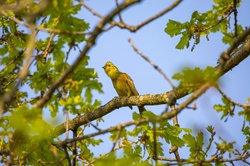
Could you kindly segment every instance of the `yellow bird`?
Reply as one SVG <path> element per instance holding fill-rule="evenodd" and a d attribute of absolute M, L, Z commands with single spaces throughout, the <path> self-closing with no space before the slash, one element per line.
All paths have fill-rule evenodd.
<path fill-rule="evenodd" d="M 136 89 L 132 79 L 131 78 L 128 74 L 121 72 L 118 69 L 112 62 L 106 62 L 103 68 L 105 71 L 105 72 L 111 79 L 114 87 L 119 96 L 134 96 L 139 95 L 138 91 Z M 144 111 L 146 111 L 146 109 L 142 106 L 138 106 L 138 108 L 140 112 L 141 116 Z M 130 109 L 132 109 L 132 106 L 129 106 Z"/>

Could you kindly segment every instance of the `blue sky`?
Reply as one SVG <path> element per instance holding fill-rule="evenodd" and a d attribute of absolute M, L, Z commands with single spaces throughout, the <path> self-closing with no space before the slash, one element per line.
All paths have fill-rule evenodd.
<path fill-rule="evenodd" d="M 140 94 L 153 94 L 162 93 L 171 90 L 171 86 L 166 81 L 153 67 L 136 53 L 128 43 L 128 38 L 132 39 L 136 47 L 147 56 L 164 71 L 166 75 L 170 78 L 184 67 L 199 67 L 204 68 L 207 66 L 216 66 L 219 55 L 229 46 L 222 43 L 220 34 L 209 34 L 209 42 L 202 36 L 200 44 L 196 46 L 192 53 L 190 48 L 178 51 L 175 47 L 180 38 L 179 36 L 172 38 L 163 31 L 169 19 L 182 22 L 189 21 L 193 11 L 204 12 L 211 9 L 212 1 L 201 1 L 191 0 L 184 1 L 175 9 L 158 19 L 152 22 L 135 33 L 132 33 L 127 30 L 121 29 L 116 27 L 107 32 L 103 33 L 97 40 L 96 44 L 88 54 L 90 57 L 89 66 L 94 68 L 98 74 L 99 80 L 103 85 L 103 94 L 94 93 L 94 99 L 99 99 L 103 105 L 117 95 L 110 80 L 105 73 L 102 68 L 106 61 L 111 61 L 123 72 L 125 72 L 131 76 Z M 220 136 L 228 141 L 238 141 L 236 148 L 240 149 L 245 138 L 241 136 L 240 130 L 243 118 L 237 116 L 237 112 L 241 109 L 236 109 L 235 116 L 226 122 L 220 120 L 221 114 L 217 114 L 212 105 L 221 103 L 221 96 L 215 89 L 211 88 L 197 101 L 198 109 L 195 111 L 187 109 L 183 110 L 178 117 L 180 126 L 184 128 L 192 128 L 194 132 L 204 131 L 207 125 L 213 125 L 217 133 L 216 138 Z M 250 59 L 248 58 L 220 79 L 222 90 L 235 101 L 245 103 L 250 94 L 248 86 L 250 83 L 250 77 L 247 76 L 249 68 Z M 174 1 L 163 1 L 147 0 L 128 9 L 121 14 L 126 24 L 135 25 L 169 6 Z M 114 125 L 132 120 L 132 115 L 133 111 L 138 111 L 135 106 L 132 112 L 129 108 L 121 108 L 112 112 L 104 117 L 105 122 L 100 124 L 100 128 L 104 129 Z M 92 0 L 85 3 L 104 16 L 115 7 L 115 0 L 100 1 Z M 250 1 L 244 1 L 238 11 L 238 23 L 244 26 L 249 26 L 249 19 L 245 16 L 250 15 L 250 11 L 247 9 L 250 5 Z M 96 25 L 99 19 L 84 9 L 79 17 L 90 23 L 91 28 Z M 158 106 L 146 106 L 146 108 L 159 115 L 164 109 L 166 105 Z M 109 148 L 93 148 L 100 153 L 104 153 L 109 151 L 111 147 L 111 140 Z M 180 151 L 181 157 L 188 157 L 184 147 Z M 101 137 L 104 141 L 108 141 L 108 134 Z M 185 98 L 176 102 L 181 103 Z M 172 80 L 176 86 L 179 84 Z M 166 145 L 167 150 L 171 145 Z M 93 132 L 90 128 L 87 132 Z M 106 147 L 107 144 L 101 146 Z"/>
<path fill-rule="evenodd" d="M 132 33 L 127 30 L 115 27 L 99 36 L 95 45 L 87 55 L 90 56 L 89 67 L 95 68 L 95 70 L 98 74 L 99 80 L 103 85 L 103 95 L 95 92 L 93 98 L 99 100 L 104 104 L 117 96 L 110 79 L 105 73 L 102 67 L 107 61 L 111 61 L 123 72 L 125 72 L 131 76 L 140 94 L 156 94 L 170 91 L 171 87 L 165 79 L 147 62 L 134 51 L 128 42 L 128 38 L 131 38 L 137 48 L 163 70 L 166 75 L 170 78 L 176 73 L 181 71 L 185 67 L 197 67 L 204 68 L 207 66 L 216 66 L 220 53 L 224 51 L 229 46 L 222 43 L 222 35 L 218 33 L 209 35 L 209 42 L 203 36 L 200 42 L 191 53 L 191 48 L 194 41 L 190 41 L 190 48 L 181 50 L 175 48 L 180 39 L 179 36 L 172 38 L 164 32 L 166 25 L 170 19 L 182 22 L 189 21 L 193 11 L 204 12 L 212 8 L 213 0 L 200 1 L 196 0 L 184 0 L 178 7 L 161 17 L 145 26 L 135 33 Z M 229 118 L 227 122 L 220 120 L 221 114 L 217 114 L 212 105 L 221 103 L 221 96 L 214 88 L 210 88 L 197 102 L 197 110 L 195 111 L 188 109 L 183 110 L 178 116 L 180 127 L 185 128 L 191 128 L 194 134 L 205 129 L 209 125 L 214 126 L 217 133 L 215 137 L 218 141 L 218 136 L 225 138 L 228 142 L 237 141 L 236 149 L 240 149 L 245 140 L 240 131 L 242 126 L 243 118 L 236 115 L 242 109 L 236 108 L 234 117 Z M 241 63 L 222 77 L 220 80 L 221 89 L 234 101 L 244 104 L 250 95 L 250 91 L 249 87 L 250 83 L 249 70 L 250 58 L 248 58 Z M 152 0 L 147 0 L 137 4 L 121 13 L 123 20 L 130 25 L 136 25 L 167 7 L 174 1 Z M 99 128 L 105 129 L 118 124 L 127 122 L 132 120 L 133 111 L 139 112 L 136 106 L 132 111 L 127 106 L 114 111 L 102 118 L 106 121 L 99 123 Z M 115 0 L 85 0 L 85 3 L 99 13 L 105 16 L 115 7 Z M 241 6 L 238 10 L 238 23 L 245 27 L 249 27 L 249 20 L 250 12 L 249 8 L 250 4 L 250 0 L 244 0 Z M 109 134 L 96 137 L 101 139 L 105 142 L 97 147 L 91 147 L 97 156 L 110 151 L 112 143 L 109 139 Z M 84 9 L 76 16 L 83 19 L 90 24 L 90 32 L 100 19 L 88 11 Z M 156 114 L 161 114 L 166 105 L 159 105 L 157 106 L 146 106 L 146 109 L 153 111 Z M 189 154 L 186 147 L 179 149 L 181 158 L 187 158 Z M 164 144 L 164 148 L 167 153 L 165 157 L 175 157 L 168 153 L 169 145 Z M 69 61 L 73 61 L 80 52 L 74 52 L 74 56 L 69 56 Z M 96 132 L 92 127 L 86 129 L 86 133 Z M 65 117 L 59 115 L 61 122 L 65 121 Z M 176 87 L 179 83 L 171 79 Z M 179 103 L 183 102 L 185 98 L 176 101 Z M 172 124 L 172 119 L 168 121 Z"/>
<path fill-rule="evenodd" d="M 191 48 L 194 41 L 190 41 L 190 48 L 181 50 L 175 48 L 180 39 L 179 36 L 172 38 L 164 32 L 166 25 L 170 19 L 182 22 L 189 21 L 193 11 L 204 12 L 211 9 L 212 1 L 185 0 L 178 7 L 163 16 L 143 27 L 135 33 L 132 33 L 127 30 L 115 27 L 99 36 L 94 47 L 89 51 L 88 56 L 90 56 L 89 67 L 95 68 L 95 70 L 98 74 L 99 80 L 103 85 L 103 95 L 95 92 L 93 98 L 99 100 L 104 104 L 109 101 L 117 95 L 114 89 L 111 81 L 105 73 L 102 67 L 107 61 L 111 61 L 118 67 L 120 71 L 125 72 L 131 76 L 140 94 L 156 94 L 170 91 L 171 87 L 167 81 L 147 62 L 134 51 L 128 42 L 128 38 L 132 39 L 135 45 L 143 54 L 151 59 L 155 64 L 159 66 L 170 79 L 176 87 L 179 83 L 171 79 L 174 74 L 179 72 L 185 67 L 197 67 L 204 68 L 207 66 L 216 66 L 219 55 L 229 46 L 222 43 L 222 35 L 218 33 L 209 35 L 209 42 L 203 36 L 200 42 L 191 53 Z M 240 150 L 246 139 L 242 135 L 240 130 L 242 126 L 243 118 L 237 116 L 237 113 L 242 110 L 237 108 L 233 118 L 229 118 L 227 122 L 220 120 L 221 114 L 219 114 L 213 109 L 213 105 L 221 103 L 221 96 L 214 88 L 210 88 L 197 102 L 197 110 L 184 109 L 178 116 L 180 127 L 185 128 L 191 128 L 194 134 L 204 130 L 209 125 L 215 126 L 216 140 L 220 136 L 229 142 L 233 141 L 237 141 L 235 148 Z M 244 104 L 250 95 L 250 91 L 249 87 L 250 83 L 249 70 L 250 58 L 248 58 L 241 63 L 222 77 L 220 80 L 221 89 L 233 100 Z M 151 0 L 147 0 L 132 7 L 121 13 L 124 22 L 130 25 L 136 25 L 169 6 L 173 1 Z M 103 117 L 104 122 L 99 123 L 99 128 L 104 129 L 114 126 L 120 123 L 124 123 L 132 120 L 133 111 L 139 112 L 136 106 L 131 111 L 127 106 L 114 111 Z M 107 0 L 103 1 L 89 0 L 84 2 L 99 13 L 105 16 L 115 7 L 115 0 Z M 249 27 L 250 1 L 244 0 L 241 6 L 238 10 L 238 23 L 245 27 Z M 97 137 L 105 141 L 99 147 L 91 147 L 96 156 L 109 152 L 113 144 L 109 139 L 109 134 L 105 134 Z M 88 11 L 84 9 L 76 16 L 83 19 L 90 24 L 90 32 L 100 19 Z M 166 105 L 159 105 L 157 106 L 146 106 L 146 109 L 150 110 L 159 115 L 165 109 Z M 189 151 L 184 147 L 179 149 L 181 158 L 188 158 Z M 164 148 L 166 152 L 164 157 L 175 157 L 167 152 L 171 145 L 164 144 Z M 72 62 L 80 54 L 77 51 L 68 58 Z M 91 127 L 85 129 L 85 134 L 97 131 Z M 62 112 L 58 115 L 60 123 L 65 121 L 65 117 L 62 117 Z M 184 97 L 176 102 L 181 103 L 186 99 Z M 48 114 L 45 113 L 45 118 L 51 119 Z M 205 133 L 204 137 L 208 139 L 209 135 Z M 172 124 L 172 119 L 168 121 Z"/>

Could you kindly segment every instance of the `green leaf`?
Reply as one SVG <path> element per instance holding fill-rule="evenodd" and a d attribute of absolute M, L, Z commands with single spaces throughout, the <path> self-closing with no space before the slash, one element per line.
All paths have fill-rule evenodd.
<path fill-rule="evenodd" d="M 214 105 L 213 109 L 214 108 L 217 112 L 222 112 L 222 114 L 221 119 L 222 119 L 228 116 L 233 116 L 234 114 L 231 107 L 233 107 L 233 103 L 232 103 L 228 100 L 226 98 L 222 97 L 222 100 L 223 104 L 218 104 Z"/>
<path fill-rule="evenodd" d="M 197 140 L 197 147 L 202 148 L 204 144 L 204 137 L 202 132 L 199 132 L 196 138 Z"/>
<path fill-rule="evenodd" d="M 103 143 L 103 140 L 99 139 L 89 138 L 86 140 L 88 140 L 88 144 L 93 145 L 91 146 L 96 146 L 101 144 L 99 143 Z"/>
<path fill-rule="evenodd" d="M 197 67 L 193 69 L 189 68 L 186 68 L 181 71 L 181 73 L 177 73 L 172 76 L 173 79 L 181 81 L 180 82 L 180 86 L 187 87 L 185 88 L 190 88 L 190 92 L 192 92 L 194 89 L 203 84 L 206 82 L 210 82 L 211 84 L 216 85 L 217 78 L 215 74 L 215 68 L 209 66 L 204 70 L 197 68 Z"/>
<path fill-rule="evenodd" d="M 82 5 L 80 4 L 73 6 L 69 8 L 70 9 L 66 11 L 72 14 L 77 14 L 81 9 Z"/>
<path fill-rule="evenodd" d="M 183 29 L 185 28 L 184 25 L 179 22 L 175 21 L 170 19 L 168 23 L 167 22 L 167 27 L 165 28 L 165 32 L 171 36 L 171 37 L 181 34 Z"/>
<path fill-rule="evenodd" d="M 187 144 L 189 147 L 195 147 L 196 142 L 194 137 L 190 134 L 185 134 L 184 136 L 183 134 L 183 139 Z"/>
<path fill-rule="evenodd" d="M 183 35 L 180 40 L 178 44 L 176 46 L 177 49 L 184 49 L 185 45 L 187 48 L 189 44 L 189 40 L 190 38 L 188 34 L 183 34 Z"/>
<path fill-rule="evenodd" d="M 223 43 L 228 44 L 230 44 L 235 40 L 234 35 L 235 34 L 230 33 L 226 33 L 223 37 L 222 39 Z"/>
<path fill-rule="evenodd" d="M 86 102 L 91 103 L 92 96 L 91 89 L 89 88 L 87 88 L 85 92 Z"/>
<path fill-rule="evenodd" d="M 51 113 L 51 117 L 56 117 L 56 113 L 57 114 L 59 109 L 58 106 L 59 106 L 58 102 L 54 102 L 53 104 L 49 104 L 49 108 Z"/>
<path fill-rule="evenodd" d="M 245 110 L 238 112 L 239 117 L 240 116 L 243 116 L 246 121 L 250 122 L 250 109 L 245 109 Z"/>
<path fill-rule="evenodd" d="M 124 128 L 123 128 L 119 131 L 115 131 L 111 132 L 110 139 L 112 141 L 117 141 L 117 139 L 121 140 L 119 139 L 124 138 L 127 136 L 127 130 Z"/>
<path fill-rule="evenodd" d="M 250 127 L 248 126 L 247 126 L 242 130 L 244 131 L 242 131 L 246 138 L 245 141 L 245 143 L 242 148 L 244 150 L 250 150 L 250 143 L 249 145 L 250 139 Z"/>
<path fill-rule="evenodd" d="M 156 113 L 155 115 L 152 111 L 144 111 L 143 114 L 144 118 L 152 118 L 156 117 Z"/>
<path fill-rule="evenodd" d="M 214 134 L 214 127 L 210 125 L 206 127 L 207 131 L 212 134 L 213 132 Z"/>
<path fill-rule="evenodd" d="M 205 154 L 203 150 L 202 149 L 204 144 L 204 140 L 203 133 L 201 132 L 199 132 L 196 138 L 190 134 L 186 134 L 183 136 L 183 140 L 186 142 L 188 147 L 190 147 L 189 152 L 190 150 L 190 155 L 189 159 L 190 161 L 203 160 L 205 159 Z"/>
<path fill-rule="evenodd" d="M 141 118 L 140 114 L 136 112 L 133 112 L 132 118 L 134 119 L 132 120 L 140 120 Z"/>
<path fill-rule="evenodd" d="M 200 19 L 200 13 L 198 11 L 194 11 L 192 14 L 191 18 L 190 23 L 193 24 L 198 20 Z"/>

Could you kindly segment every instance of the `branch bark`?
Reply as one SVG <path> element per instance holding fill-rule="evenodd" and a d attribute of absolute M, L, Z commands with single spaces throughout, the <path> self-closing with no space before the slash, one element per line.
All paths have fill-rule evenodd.
<path fill-rule="evenodd" d="M 175 101 L 189 94 L 190 93 L 188 89 L 181 87 L 176 87 L 178 88 L 172 90 L 168 92 L 165 92 L 161 94 L 157 94 L 151 95 L 147 94 L 142 96 L 120 97 L 116 97 L 104 105 L 95 110 L 84 115 L 81 115 L 74 118 L 68 122 L 69 128 L 69 130 L 73 130 L 79 127 L 80 126 L 90 122 L 107 114 L 115 110 L 115 109 L 127 106 L 138 105 L 151 105 L 170 104 Z M 233 53 L 231 57 L 225 64 L 220 74 L 220 76 L 224 75 L 226 73 L 230 70 L 232 69 L 249 56 L 250 52 L 250 41 L 247 41 L 239 48 Z M 183 103 L 183 105 L 180 105 L 176 111 L 167 112 L 163 117 L 168 119 L 171 118 L 181 111 L 188 103 Z M 65 131 L 65 125 L 64 123 L 54 128 L 54 131 L 53 129 L 55 135 L 60 135 L 64 133 Z M 203 91 L 205 90 L 202 88 L 209 88 L 209 86 L 205 84 L 201 88 L 202 92 Z M 189 102 L 191 101 L 186 101 Z"/>
<path fill-rule="evenodd" d="M 183 0 L 176 0 L 169 6 L 160 12 L 143 21 L 141 21 L 138 25 L 132 26 L 134 25 L 129 25 L 125 23 L 124 22 L 121 16 L 120 18 L 120 22 L 117 22 L 113 20 L 110 23 L 110 27 L 109 27 L 105 30 L 108 30 L 113 27 L 116 26 L 120 27 L 120 28 L 129 30 L 131 32 L 135 32 L 137 31 L 144 26 L 155 20 L 165 14 L 172 10 L 179 5 L 182 1 Z M 83 2 L 83 0 L 80 0 L 80 3 L 88 10 L 94 15 L 102 19 L 105 17 L 103 16 L 94 10 L 92 9 Z"/>

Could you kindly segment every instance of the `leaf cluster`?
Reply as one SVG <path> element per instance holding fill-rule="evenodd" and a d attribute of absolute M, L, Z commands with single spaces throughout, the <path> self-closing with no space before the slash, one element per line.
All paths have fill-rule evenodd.
<path fill-rule="evenodd" d="M 240 1 L 237 1 L 237 3 L 235 6 L 236 1 L 230 0 L 223 1 L 215 1 L 211 9 L 204 13 L 200 13 L 199 11 L 194 11 L 189 21 L 183 23 L 170 19 L 165 28 L 165 32 L 172 37 L 175 36 L 180 35 L 181 37 L 179 42 L 176 46 L 177 49 L 182 49 L 190 47 L 190 41 L 194 38 L 194 43 L 191 50 L 193 50 L 196 45 L 200 43 L 200 38 L 205 35 L 208 41 L 209 39 L 208 35 L 211 33 L 220 32 L 224 35 L 222 41 L 226 44 L 231 44 L 237 36 L 243 33 L 243 28 L 236 23 L 232 31 L 230 28 L 232 23 L 230 21 L 230 16 L 238 10 L 234 6 L 238 7 L 240 5 Z"/>
<path fill-rule="evenodd" d="M 199 165 L 210 165 L 214 162 L 219 165 L 223 163 L 226 154 L 242 157 L 249 153 L 250 131 L 249 126 L 242 125 L 242 133 L 247 138 L 242 147 L 244 153 L 240 153 L 234 149 L 234 142 L 229 142 L 219 137 L 219 141 L 215 141 L 216 132 L 212 126 L 208 126 L 205 132 L 200 131 L 197 135 L 193 134 L 191 129 L 183 128 L 171 125 L 167 120 L 153 120 L 147 123 L 135 124 L 133 129 L 114 127 L 119 129 L 110 133 L 110 138 L 114 146 L 107 154 L 97 156 L 91 147 L 100 146 L 107 143 L 99 138 L 95 138 L 91 134 L 87 136 L 85 129 L 91 126 L 98 130 L 97 136 L 104 131 L 93 125 L 90 121 L 74 130 L 72 142 L 63 144 L 60 142 L 67 142 L 69 137 L 72 133 L 68 129 L 72 123 L 79 124 L 79 121 L 65 120 L 65 135 L 55 138 L 53 126 L 59 123 L 56 118 L 60 112 L 68 113 L 67 115 L 83 118 L 89 117 L 79 115 L 91 115 L 92 111 L 100 107 L 101 102 L 92 95 L 96 92 L 102 93 L 102 85 L 98 80 L 96 70 L 87 66 L 90 58 L 87 54 L 63 82 L 59 79 L 71 66 L 76 54 L 82 54 L 80 47 L 84 46 L 88 40 L 84 33 L 89 29 L 89 25 L 82 17 L 81 11 L 83 6 L 80 1 L 64 0 L 25 1 L 20 0 L 18 6 L 14 0 L 6 0 L 0 3 L 0 86 L 0 108 L 3 114 L 0 120 L 0 131 L 1 135 L 0 142 L 1 162 L 11 161 L 11 164 L 22 165 L 38 165 L 36 164 L 66 165 L 76 160 L 84 164 L 111 165 L 152 165 L 162 157 L 166 156 L 166 147 L 189 148 L 189 157 L 180 161 L 167 159 L 166 163 L 173 161 Z M 237 23 L 236 13 L 241 1 L 225 0 L 214 0 L 214 5 L 206 12 L 202 13 L 194 11 L 189 21 L 183 23 L 170 19 L 165 28 L 165 32 L 172 37 L 180 35 L 180 41 L 175 48 L 182 49 L 189 46 L 193 38 L 194 42 L 192 49 L 199 43 L 202 36 L 206 36 L 207 40 L 209 34 L 219 32 L 223 35 L 222 41 L 226 44 L 231 44 L 236 37 L 243 33 L 243 27 Z M 217 87 L 218 78 L 215 74 L 215 68 L 209 66 L 205 69 L 197 68 L 185 68 L 180 72 L 173 75 L 173 79 L 180 81 L 179 87 L 186 88 L 190 93 L 195 91 L 200 85 L 209 82 L 211 86 Z M 223 97 L 222 104 L 215 104 L 214 109 L 222 114 L 221 120 L 234 115 L 235 103 Z M 43 108 L 36 108 L 35 104 L 57 83 L 59 84 Z M 238 114 L 244 117 L 245 121 L 250 121 L 249 107 L 245 106 Z M 153 119 L 158 116 L 150 111 L 145 111 L 142 116 L 146 119 Z M 133 120 L 136 122 L 141 120 L 141 116 L 133 112 Z M 49 115 L 54 121 L 47 123 L 42 119 Z M 33 30 L 35 42 L 30 44 Z M 210 160 L 206 158 L 214 151 L 215 151 Z M 234 12 L 234 25 L 230 19 Z M 110 19 L 111 27 L 116 25 Z M 205 137 L 208 132 L 209 138 Z M 26 66 L 29 70 L 25 71 Z M 127 3 L 132 1 L 124 1 Z"/>
<path fill-rule="evenodd" d="M 188 88 L 190 92 L 192 92 L 200 86 L 205 83 L 208 82 L 212 85 L 216 86 L 217 82 L 217 78 L 215 74 L 215 70 L 217 70 L 213 67 L 208 66 L 206 69 L 202 70 L 202 69 L 197 67 L 193 69 L 189 68 L 185 68 L 179 73 L 174 74 L 172 77 L 174 79 L 180 81 L 180 82 L 179 86 L 182 87 Z"/>
<path fill-rule="evenodd" d="M 93 98 L 93 90 L 102 93 L 102 85 L 98 80 L 98 76 L 94 69 L 88 67 L 88 63 L 89 57 L 86 55 L 84 59 L 74 71 L 61 85 L 53 94 L 50 100 L 43 109 L 34 109 L 33 106 L 70 66 L 75 54 L 80 54 L 79 46 L 83 44 L 86 40 L 85 35 L 69 35 L 63 32 L 82 32 L 87 30 L 90 26 L 84 20 L 77 17 L 83 5 L 75 4 L 70 0 L 55 0 L 51 1 L 26 1 L 28 2 L 20 1 L 18 8 L 12 7 L 17 2 L 11 1 L 6 1 L 2 4 L 7 8 L 0 8 L 7 15 L 1 15 L 0 22 L 1 33 L 0 36 L 0 93 L 1 97 L 12 93 L 13 88 L 15 92 L 10 101 L 5 102 L 3 108 L 7 116 L 1 117 L 1 123 L 0 128 L 2 135 L 1 145 L 0 149 L 9 149 L 13 155 L 13 162 L 16 155 L 15 164 L 27 164 L 34 165 L 38 162 L 43 163 L 65 162 L 65 151 L 55 146 L 51 132 L 51 126 L 47 124 L 41 119 L 44 114 L 51 114 L 52 118 L 56 116 L 61 109 L 68 110 L 73 115 L 81 114 L 89 112 L 100 106 L 101 102 Z M 21 80 L 21 84 L 17 88 L 17 83 L 20 79 L 19 76 L 23 69 L 23 65 L 29 55 L 27 51 L 30 34 L 20 23 L 30 28 L 35 24 L 38 26 L 35 34 L 36 39 L 32 53 L 29 69 L 25 78 Z M 85 153 L 89 144 L 94 144 L 94 139 L 90 139 L 79 146 Z M 48 33 L 39 29 L 49 30 L 57 32 Z M 18 21 L 11 19 L 11 17 L 18 19 Z M 2 162 L 8 160 L 3 158 Z M 89 152 L 90 156 L 94 156 Z"/>

